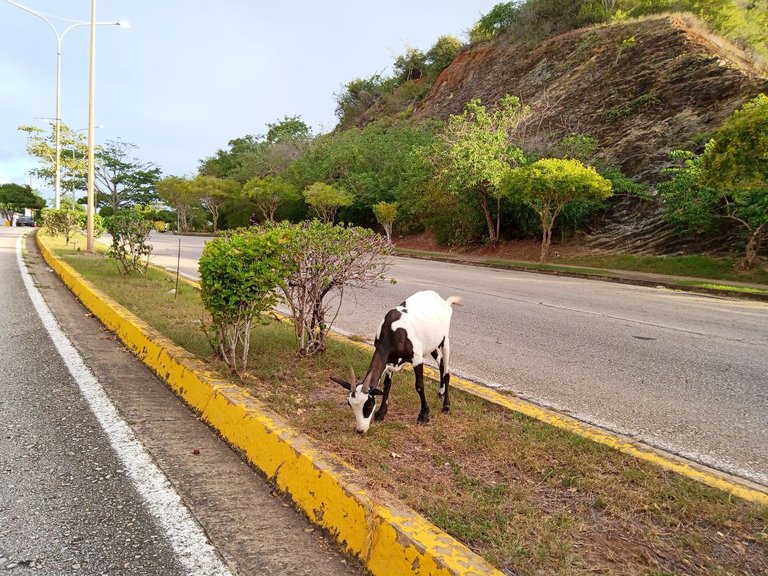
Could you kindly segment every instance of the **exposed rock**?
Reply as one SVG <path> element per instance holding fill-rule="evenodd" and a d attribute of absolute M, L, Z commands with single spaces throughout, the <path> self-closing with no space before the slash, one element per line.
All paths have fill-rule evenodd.
<path fill-rule="evenodd" d="M 415 113 L 417 117 L 444 117 L 461 112 L 466 102 L 476 97 L 489 106 L 506 94 L 515 94 L 532 110 L 519 134 L 525 147 L 541 149 L 554 139 L 573 133 L 589 134 L 598 140 L 603 158 L 621 167 L 625 173 L 651 184 L 661 179 L 661 171 L 670 165 L 669 153 L 674 149 L 691 148 L 717 129 L 728 116 L 759 92 L 768 92 L 768 78 L 746 55 L 722 39 L 705 32 L 691 16 L 666 15 L 576 30 L 548 38 L 539 45 L 511 44 L 503 39 L 479 44 L 461 53 L 440 76 Z M 691 252 L 723 253 L 723 246 L 732 245 L 733 233 L 713 239 L 681 238 L 664 219 L 659 199 L 614 198 L 588 243 L 589 247 L 635 253 L 668 254 Z"/>
<path fill-rule="evenodd" d="M 704 134 L 716 130 L 727 116 L 758 93 L 768 91 L 768 80 L 740 52 L 725 41 L 694 29 L 685 18 L 678 16 L 658 16 L 640 20 L 576 30 L 549 38 L 537 46 L 513 44 L 500 40 L 478 44 L 460 54 L 440 76 L 416 112 L 417 116 L 442 118 L 459 113 L 469 99 L 478 98 L 490 106 L 506 93 L 518 95 L 531 109 L 523 137 L 530 141 L 552 134 L 556 137 L 572 133 L 585 133 L 597 138 L 605 159 L 620 166 L 626 173 L 651 183 L 658 180 L 661 169 L 669 164 L 669 151 L 689 146 Z"/>

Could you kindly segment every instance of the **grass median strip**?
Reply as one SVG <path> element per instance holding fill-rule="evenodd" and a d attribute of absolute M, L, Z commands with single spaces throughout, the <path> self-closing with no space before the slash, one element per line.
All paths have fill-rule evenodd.
<path fill-rule="evenodd" d="M 385 489 L 502 569 L 517 574 L 671 574 L 675 573 L 752 574 L 768 573 L 768 506 L 745 502 L 571 434 L 457 391 L 450 414 L 440 414 L 434 384 L 429 390 L 433 419 L 429 426 L 416 425 L 418 401 L 410 376 L 396 376 L 387 422 L 375 424 L 364 438 L 356 436 L 342 390 L 328 381 L 329 374 L 346 375 L 350 364 L 361 374 L 367 366 L 368 354 L 355 346 L 333 341 L 327 353 L 319 358 L 296 359 L 292 328 L 275 320 L 253 330 L 251 373 L 241 384 L 326 449 L 339 455 L 367 475 L 371 484 Z M 225 367 L 210 360 L 211 350 L 199 326 L 203 311 L 196 290 L 183 284 L 174 298 L 172 278 L 152 269 L 146 277 L 120 277 L 113 262 L 52 245 L 60 256 L 103 291 L 169 338 L 224 373 Z"/>

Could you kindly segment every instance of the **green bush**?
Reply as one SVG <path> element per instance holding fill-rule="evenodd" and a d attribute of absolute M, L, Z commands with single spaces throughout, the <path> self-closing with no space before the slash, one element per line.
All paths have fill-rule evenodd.
<path fill-rule="evenodd" d="M 80 210 L 66 209 L 46 209 L 42 210 L 41 214 L 42 218 L 42 224 L 46 231 L 52 236 L 64 235 L 66 245 L 69 245 L 70 240 L 73 233 L 85 227 L 86 221 L 86 213 Z"/>
<path fill-rule="evenodd" d="M 41 211 L 41 217 L 42 225 L 48 233 L 54 236 L 64 235 L 66 244 L 69 245 L 73 233 L 86 230 L 87 222 L 87 215 L 85 211 L 81 209 L 62 208 L 58 209 L 50 209 L 46 208 Z M 94 213 L 94 234 L 98 237 L 104 232 L 104 219 L 99 215 Z"/>
<path fill-rule="evenodd" d="M 272 308 L 278 301 L 276 289 L 281 286 L 294 267 L 292 258 L 285 255 L 295 231 L 288 227 L 271 227 L 259 229 L 242 229 L 225 234 L 207 243 L 199 261 L 202 301 L 211 319 L 210 324 L 204 327 L 215 353 L 237 374 L 245 375 L 250 344 L 250 333 L 253 322 L 259 318 L 261 313 Z"/>
<path fill-rule="evenodd" d="M 118 266 L 123 274 L 130 274 L 134 272 L 144 273 L 147 269 L 152 247 L 147 241 L 153 226 L 152 222 L 144 219 L 138 212 L 123 210 L 105 219 L 106 229 L 112 237 L 112 243 L 107 255 L 117 260 Z"/>
<path fill-rule="evenodd" d="M 277 228 L 290 233 L 291 245 L 285 256 L 295 266 L 281 287 L 291 310 L 301 356 L 308 356 L 325 350 L 327 346 L 327 335 L 340 308 L 345 290 L 357 287 L 369 287 L 384 278 L 384 272 L 389 268 L 392 249 L 385 238 L 366 228 L 338 225 L 315 220 L 292 225 L 285 222 Z"/>

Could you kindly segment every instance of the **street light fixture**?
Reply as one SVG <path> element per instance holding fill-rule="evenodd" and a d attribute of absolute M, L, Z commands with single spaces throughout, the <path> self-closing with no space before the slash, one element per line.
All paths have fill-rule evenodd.
<path fill-rule="evenodd" d="M 38 17 L 47 23 L 57 37 L 56 90 L 55 137 L 55 146 L 56 150 L 54 166 L 55 190 L 55 209 L 60 208 L 60 190 L 61 186 L 60 177 L 60 163 L 61 151 L 60 130 L 61 120 L 60 105 L 61 83 L 61 64 L 62 42 L 64 35 L 71 30 L 77 27 L 95 25 L 107 25 L 125 27 L 130 27 L 129 21 L 116 21 L 112 22 L 106 21 L 99 22 L 89 21 L 78 21 L 73 23 L 68 26 L 60 33 L 51 21 L 43 14 L 11 0 L 4 0 L 8 3 Z"/>

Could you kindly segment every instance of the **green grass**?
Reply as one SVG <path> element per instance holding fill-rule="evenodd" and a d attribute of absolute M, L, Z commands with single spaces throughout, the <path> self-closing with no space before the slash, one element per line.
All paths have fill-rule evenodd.
<path fill-rule="evenodd" d="M 768 284 L 768 271 L 758 269 L 750 271 L 737 271 L 737 258 L 715 258 L 707 256 L 692 255 L 688 256 L 648 256 L 626 255 L 606 255 L 604 256 L 586 256 L 570 258 L 564 261 L 571 264 L 618 270 L 624 270 L 635 271 L 718 280 L 725 280 Z"/>
<path fill-rule="evenodd" d="M 298 359 L 293 328 L 274 319 L 253 329 L 249 375 L 239 383 L 323 447 L 347 460 L 365 476 L 374 490 L 385 489 L 502 569 L 520 575 L 550 574 L 567 576 L 592 573 L 635 576 L 653 573 L 768 574 L 768 507 L 751 504 L 551 426 L 453 389 L 451 413 L 442 414 L 434 382 L 427 385 L 432 420 L 428 426 L 417 425 L 418 399 L 410 373 L 396 376 L 386 422 L 376 422 L 365 437 L 355 434 L 344 391 L 328 379 L 330 375 L 346 376 L 351 365 L 359 375 L 364 373 L 371 354 L 349 343 L 332 340 L 326 353 L 316 357 Z M 197 291 L 184 283 L 175 299 L 172 279 L 161 271 L 150 270 L 147 276 L 120 277 L 114 262 L 58 247 L 55 251 L 95 285 L 165 335 L 225 374 L 227 368 L 211 358 L 211 350 L 199 325 L 204 312 Z M 716 534 L 728 534 L 727 542 Z"/>

